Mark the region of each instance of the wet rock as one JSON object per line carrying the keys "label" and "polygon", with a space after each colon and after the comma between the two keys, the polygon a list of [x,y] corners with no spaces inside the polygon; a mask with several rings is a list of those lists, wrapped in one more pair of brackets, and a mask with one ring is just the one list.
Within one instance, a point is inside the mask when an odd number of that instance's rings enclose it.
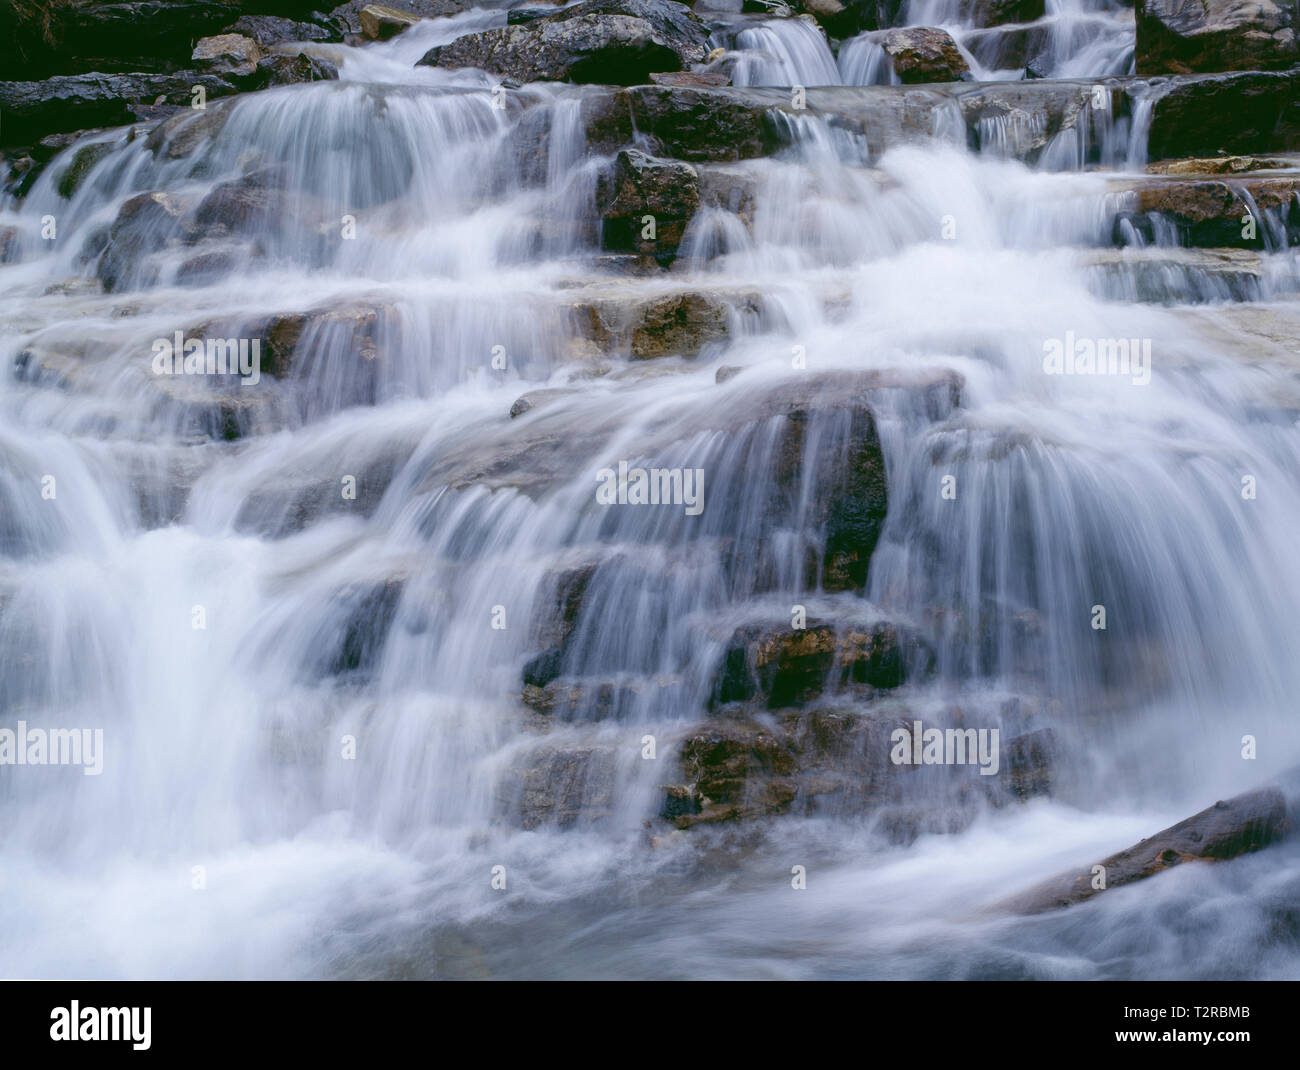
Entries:
{"label": "wet rock", "polygon": [[1294,30],[1295,6],[1268,0],[1203,0],[1194,4],[1179,0],[1137,0],[1136,72],[1141,75],[1201,73],[1230,71],[1282,69],[1294,65],[1300,58]]}
{"label": "wet rock", "polygon": [[194,225],[189,235],[190,241],[237,232],[251,232],[278,224],[288,215],[281,209],[286,193],[274,179],[266,181],[250,176],[217,185],[199,203],[194,216]]}
{"label": "wet rock", "polygon": [[317,637],[315,648],[318,673],[331,676],[365,676],[374,671],[383,652],[405,584],[403,578],[392,578],[373,585],[357,585],[336,593],[331,601],[344,608],[344,616],[335,611],[323,615],[329,626],[328,632]]}
{"label": "wet rock", "polygon": [[1300,150],[1300,70],[1278,73],[1262,72],[1179,77],[1155,85],[1148,153],[1153,160],[1234,154],[1243,155]]}
{"label": "wet rock", "polygon": [[805,703],[821,695],[827,688],[856,683],[882,690],[894,689],[904,682],[907,662],[923,663],[927,656],[916,637],[904,635],[896,625],[884,623],[868,628],[839,629],[829,624],[810,622],[806,629],[752,625],[739,629],[730,640],[713,691],[715,703],[746,702],[756,698],[772,709]]}
{"label": "wet rock", "polygon": [[769,109],[789,101],[789,94],[725,89],[702,89],[661,86],[641,86],[629,92],[623,111],[630,110],[637,129],[654,137],[663,148],[666,155],[689,161],[737,160],[769,155],[782,141],[767,117]]}
{"label": "wet rock", "polygon": [[1044,0],[961,0],[958,7],[959,19],[961,23],[983,28],[997,27],[1007,24],[1029,23],[1043,17],[1046,12]]}
{"label": "wet rock", "polygon": [[1300,177],[1275,176],[1252,176],[1229,181],[1172,179],[1143,182],[1137,190],[1139,212],[1161,215],[1175,227],[1182,245],[1212,248],[1231,247],[1257,249],[1263,246],[1267,233],[1264,221],[1257,215],[1282,210],[1285,216],[1295,215],[1294,223],[1300,226],[1300,207],[1295,200],[1300,188]]}
{"label": "wet rock", "polygon": [[[472,0],[402,0],[398,10],[423,19],[453,15],[474,7]],[[356,35],[363,32],[361,13],[362,9],[371,5],[369,0],[351,0],[349,2],[334,8],[330,13],[330,19],[342,32]]]}
{"label": "wet rock", "polygon": [[109,154],[114,146],[111,141],[99,141],[81,147],[74,153],[71,161],[59,177],[56,188],[59,195],[65,199],[71,199],[75,194],[93,167]]}
{"label": "wet rock", "polygon": [[668,786],[661,815],[673,820],[680,829],[697,824],[749,819],[787,812],[800,790],[794,775],[797,763],[788,742],[769,729],[744,721],[734,721],[707,727],[681,741],[681,768],[685,783]]}
{"label": "wet rock", "polygon": [[761,717],[732,713],[687,731],[677,742],[680,779],[665,784],[659,816],[683,830],[697,825],[756,820],[791,813],[807,815],[823,812],[873,814],[877,830],[890,842],[906,844],[925,833],[946,834],[964,830],[984,806],[1013,804],[1049,791],[1053,748],[1049,729],[1021,738],[1003,750],[1018,766],[1013,776],[981,777],[974,767],[929,767],[930,777],[917,773],[916,767],[894,765],[890,759],[893,731],[911,724],[897,715],[871,715],[855,709],[817,708]]}
{"label": "wet rock", "polygon": [[631,251],[655,256],[662,262],[671,261],[689,223],[700,203],[699,177],[695,167],[679,161],[657,159],[635,149],[620,151],[609,170],[601,176],[597,192],[597,208],[602,221],[602,239],[605,248],[614,251]]}
{"label": "wet rock", "polygon": [[1035,77],[1045,77],[1051,68],[1052,31],[1050,24],[1040,23],[1028,25],[1000,26],[964,34],[962,44],[980,64],[993,70],[1033,69]]}
{"label": "wet rock", "polygon": [[672,0],[589,0],[526,23],[470,34],[431,51],[418,64],[451,68],[473,67],[524,82],[544,80],[621,85],[643,84],[652,72],[682,70],[706,57],[707,30],[690,9]]}
{"label": "wet rock", "polygon": [[243,15],[234,23],[223,29],[222,33],[242,35],[253,40],[263,51],[277,45],[295,42],[323,42],[338,39],[341,35],[333,33],[319,23],[298,21],[282,17],[263,15]]}
{"label": "wet rock", "polygon": [[400,9],[381,5],[368,5],[361,8],[358,14],[362,35],[369,40],[387,40],[406,30],[420,21],[420,16]]}
{"label": "wet rock", "polygon": [[1149,164],[1146,170],[1150,173],[1170,176],[1179,175],[1233,175],[1294,167],[1297,161],[1291,158],[1281,157],[1223,156],[1206,159],[1188,159],[1159,161]]}
{"label": "wet rock", "polygon": [[1001,904],[1002,908],[1019,914],[1034,914],[1081,903],[1110,889],[1141,881],[1182,863],[1194,861],[1223,861],[1259,850],[1279,840],[1289,829],[1286,799],[1281,790],[1269,787],[1239,795],[1216,804],[1098,863],[1105,869],[1105,888],[1093,887],[1096,882],[1092,864],[1044,883]]}
{"label": "wet rock", "polygon": [[[380,355],[378,336],[382,317],[390,311],[386,306],[367,303],[333,306],[276,316],[255,325],[254,334],[263,339],[262,369],[264,373],[282,379],[302,370],[304,361],[309,355],[304,349],[316,349],[326,340],[344,340],[349,352],[356,356],[360,367],[373,366]],[[316,344],[309,347],[300,347],[304,340],[311,340]]]}
{"label": "wet rock", "polygon": [[233,78],[243,78],[253,74],[263,54],[257,43],[250,38],[233,33],[202,38],[197,42],[191,57],[197,70]]}
{"label": "wet rock", "polygon": [[164,120],[151,130],[145,142],[146,147],[157,156],[161,151],[170,159],[179,159],[189,156],[200,145],[219,134],[229,117],[230,110],[227,104],[219,104],[200,110],[190,109]]}
{"label": "wet rock", "polygon": [[521,396],[510,407],[509,414],[512,419],[525,414],[561,397],[574,395],[574,390],[560,388],[531,391]]}
{"label": "wet rock", "polygon": [[727,339],[733,308],[757,308],[757,293],[727,294],[708,291],[684,291],[643,300],[608,298],[574,305],[574,324],[579,334],[607,354],[625,354],[637,360],[648,360],[672,355],[694,360],[710,345]]}
{"label": "wet rock", "polygon": [[835,38],[846,39],[864,31],[873,31],[898,26],[906,21],[906,0],[840,0],[844,12],[821,17],[808,0],[796,1],[796,6],[816,17]]}
{"label": "wet rock", "polygon": [[72,74],[86,72],[156,71],[183,64],[197,38],[214,33],[240,14],[238,3],[227,0],[180,0],[165,4],[145,2],[4,4],[0,9],[0,31],[6,16],[13,21],[5,38],[13,43],[17,61],[6,65],[16,76],[41,78],[53,74]]}
{"label": "wet rock", "polygon": [[529,830],[547,826],[567,827],[581,821],[597,820],[613,812],[616,752],[609,746],[547,742],[530,749],[516,759],[497,787],[498,814],[507,821]]}
{"label": "wet rock", "polygon": [[[1093,276],[1093,291],[1103,298],[1167,305],[1188,305],[1210,302],[1263,300],[1264,267],[1260,252],[1246,249],[1202,249],[1149,246],[1097,251],[1088,255],[1086,262]],[[1118,242],[1126,239],[1125,226],[1140,233],[1145,224],[1147,240],[1152,238],[1149,217],[1133,213],[1131,218],[1119,217],[1116,221]]]}
{"label": "wet rock", "polygon": [[326,59],[305,53],[290,56],[279,54],[263,58],[257,65],[256,83],[259,88],[283,85],[289,85],[339,79],[338,67]]}
{"label": "wet rock", "polygon": [[959,81],[970,77],[969,67],[950,34],[943,30],[924,27],[880,31],[869,38],[879,44],[891,59],[896,74],[904,85]]}
{"label": "wet rock", "polygon": [[1055,734],[1050,728],[1042,728],[1006,741],[1001,750],[1001,786],[1018,799],[1025,800],[1034,797],[1050,795],[1052,791],[1055,763],[1059,753],[1059,743]]}
{"label": "wet rock", "polygon": [[119,289],[140,266],[143,257],[164,247],[178,232],[180,221],[186,207],[183,201],[169,193],[153,192],[136,195],[124,203],[109,230],[107,244],[96,267],[96,274],[107,292]]}
{"label": "wet rock", "polygon": [[48,134],[124,125],[138,119],[156,118],[168,109],[177,110],[191,106],[193,90],[201,85],[209,100],[239,91],[230,79],[209,73],[181,71],[174,74],[90,74],[56,77],[37,82],[0,82],[0,111],[5,116],[1,135],[6,145],[31,144]]}

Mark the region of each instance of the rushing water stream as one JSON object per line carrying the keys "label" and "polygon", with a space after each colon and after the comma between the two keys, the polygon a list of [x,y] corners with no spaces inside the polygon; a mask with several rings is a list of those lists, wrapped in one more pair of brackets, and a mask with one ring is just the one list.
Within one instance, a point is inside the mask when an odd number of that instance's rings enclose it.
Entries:
{"label": "rushing water stream", "polygon": [[[600,159],[584,142],[581,86],[526,87],[499,109],[486,76],[411,67],[430,46],[504,19],[474,11],[347,54],[340,81],[246,95],[213,107],[187,156],[104,133],[109,147],[68,202],[53,164],[7,220],[21,227],[22,258],[0,270],[0,449],[0,716],[5,724],[103,727],[103,771],[18,770],[0,779],[0,974],[8,976],[349,977],[1297,977],[1300,853],[1293,842],[1222,866],[1188,866],[1069,913],[1019,919],[985,909],[1023,886],[1119,848],[1297,762],[1300,610],[1300,446],[1294,258],[1277,235],[1253,305],[1215,304],[1212,279],[1166,270],[1161,302],[1136,303],[1131,275],[1097,267],[1118,207],[1109,172],[1068,167],[1073,148],[1039,170],[941,135],[874,156],[808,117],[780,156],[732,166],[754,190],[749,227],[723,206],[696,215],[672,272],[645,279],[601,274],[593,216]],[[876,813],[836,804],[749,826],[646,827],[660,809],[672,746],[644,761],[641,742],[704,720],[727,637],[740,624],[787,615],[796,602],[823,621],[904,621],[926,636],[934,671],[889,698],[910,716],[1054,731],[1071,762],[1053,798],[979,811],[956,832],[890,841]],[[774,518],[771,467],[787,419],[767,406],[773,393],[868,370],[881,373],[872,403],[889,481],[889,509],[864,592],[829,593],[803,566],[824,536],[807,520],[811,491]],[[154,190],[191,205],[224,183],[257,171],[292,197],[221,239],[239,270],[208,279],[165,230],[100,293],[84,255],[130,196]],[[652,295],[695,286],[742,295],[727,336],[696,361],[626,362],[582,353],[569,315],[577,294]],[[231,389],[227,402],[150,370],[154,342],[182,331],[251,339],[271,316],[330,308],[303,328],[290,374]],[[554,612],[556,573],[595,563],[562,670],[616,685],[573,694],[539,738],[519,700],[521,669],[539,647],[532,623]],[[596,471],[621,459],[703,470],[704,511],[599,507]],[[1074,337],[1151,340],[1149,376],[1044,376],[1044,342]],[[586,772],[552,764],[585,812],[519,828],[520,768],[540,746],[588,754]],[[775,70],[747,60],[756,84],[868,82],[789,38]],[[835,406],[813,412],[802,487],[812,489],[853,430]],[[1105,151],[1119,169],[1142,162],[1124,127]],[[1085,69],[1053,75],[1126,73],[1132,44]],[[948,381],[961,382],[958,407],[905,384]],[[512,419],[514,400],[542,387],[547,403]],[[1258,760],[1240,760],[1244,734],[1261,741]],[[807,866],[808,890],[790,888],[794,865]],[[1104,634],[1089,625],[1096,604],[1110,614]],[[719,385],[719,365],[746,369]]]}

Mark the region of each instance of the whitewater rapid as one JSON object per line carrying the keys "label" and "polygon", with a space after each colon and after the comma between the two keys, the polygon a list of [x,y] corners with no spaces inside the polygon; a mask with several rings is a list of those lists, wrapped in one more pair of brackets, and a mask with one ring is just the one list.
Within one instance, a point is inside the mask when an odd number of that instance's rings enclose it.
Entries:
{"label": "whitewater rapid", "polygon": [[[240,96],[192,156],[172,158],[119,134],[69,203],[56,192],[57,161],[2,221],[21,227],[22,261],[0,267],[0,719],[105,728],[104,774],[59,769],[0,777],[0,975],[29,977],[1296,977],[1296,942],[1278,938],[1300,886],[1296,844],[1217,866],[1187,866],[1064,915],[1006,918],[991,906],[1019,888],[1134,841],[1296,764],[1300,568],[1293,551],[1300,490],[1292,252],[1269,253],[1275,285],[1250,306],[1132,303],[1124,277],[1093,270],[1117,207],[1108,172],[1030,168],[943,135],[873,156],[810,118],[781,157],[737,165],[755,190],[749,227],[721,207],[699,212],[672,272],[650,282],[599,275],[591,223],[600,164],[583,140],[581,87],[526,87],[499,109],[485,76],[410,67],[428,47],[503,18],[477,11],[345,54],[340,81]],[[671,752],[643,761],[640,741],[706,718],[711,680],[731,627],[799,600],[826,620],[901,619],[929,630],[936,674],[889,699],[910,710],[1050,724],[1075,760],[1053,798],[980,813],[964,831],[891,844],[853,808],[682,832],[654,822]],[[773,530],[751,459],[771,450],[778,425],[757,414],[768,391],[802,380],[796,348],[812,370],[961,376],[961,406],[937,419],[904,390],[874,399],[891,505],[863,594],[809,588],[799,529]],[[521,757],[537,747],[519,703],[520,668],[537,647],[528,624],[553,602],[550,576],[594,556],[605,564],[584,601],[575,658],[602,679],[653,680],[606,717],[580,699],[545,741],[597,751],[614,788],[592,804],[600,817],[522,830],[502,821]],[[277,219],[234,274],[197,285],[177,278],[186,252],[165,245],[108,294],[87,283],[86,243],[139,191],[197,199],[252,166],[275,168],[318,214]],[[248,399],[227,442],[203,399],[148,375],[151,341],[207,323],[241,338],[270,315],[360,303],[379,308],[368,363],[339,324],[311,327],[308,361]],[[576,358],[568,306],[590,286],[648,294],[695,286],[754,292],[752,308],[697,362]],[[601,511],[593,473],[606,462],[647,457],[706,471],[706,513]],[[1066,336],[1151,340],[1151,378],[1045,376],[1044,342]],[[520,124],[545,134],[543,161],[517,159]],[[540,387],[560,391],[542,409],[511,419],[515,399]],[[351,216],[357,238],[322,242],[319,227]],[[729,571],[720,547],[735,538],[753,569]],[[1088,623],[1097,602],[1111,610],[1105,646]],[[1109,158],[1129,167],[1129,131],[1119,131]],[[60,220],[53,249],[39,235],[45,215]],[[1245,734],[1261,740],[1258,760],[1239,758]],[[719,385],[719,365],[746,369]]]}

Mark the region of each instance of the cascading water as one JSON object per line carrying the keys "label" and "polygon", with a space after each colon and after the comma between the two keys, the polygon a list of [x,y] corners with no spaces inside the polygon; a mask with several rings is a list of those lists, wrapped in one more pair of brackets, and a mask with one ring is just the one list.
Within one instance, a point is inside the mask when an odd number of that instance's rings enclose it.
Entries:
{"label": "cascading water", "polygon": [[[786,124],[792,143],[779,157],[728,165],[746,204],[711,203],[692,219],[671,273],[624,277],[602,270],[593,204],[603,163],[584,141],[583,108],[596,89],[534,86],[500,95],[485,75],[410,67],[427,49],[503,17],[474,11],[347,54],[340,82],[248,94],[134,139],[121,130],[90,137],[108,146],[69,200],[57,160],[3,219],[19,228],[20,258],[0,270],[0,549],[0,712],[6,725],[103,727],[103,772],[57,769],[0,778],[7,820],[0,836],[0,972],[8,976],[1295,977],[1300,948],[1284,931],[1300,879],[1295,843],[1218,867],[1187,867],[1075,914],[1017,918],[986,910],[1016,888],[1115,849],[1296,763],[1300,568],[1291,547],[1300,479],[1294,364],[1297,306],[1278,299],[1253,328],[1229,306],[1134,302],[1127,278],[1093,263],[1121,207],[1086,145],[1067,140],[1035,170],[1006,157],[1009,134],[985,130],[982,155],[943,124],[879,155],[816,114]],[[874,699],[900,718],[1001,726],[1004,739],[1049,728],[1069,762],[1054,794],[1017,807],[980,804],[920,770],[914,786],[874,809],[837,795],[749,827],[656,825],[680,734],[715,708],[733,634],[789,617],[794,605],[842,630],[896,627],[915,637],[907,683]],[[694,290],[727,294],[726,324],[695,361],[626,361],[574,326],[594,309]],[[176,333],[267,341],[265,379],[215,392],[154,371],[155,345]],[[835,84],[831,56],[761,28],[742,32],[738,84]],[[602,507],[597,473],[620,464],[700,472],[698,509]],[[1127,377],[1045,376],[1044,344],[1067,336],[1150,341],[1150,366]],[[889,508],[869,507],[869,479],[844,482],[842,458],[879,439]],[[838,523],[879,528],[863,590],[835,576],[866,565],[837,555]],[[834,666],[821,702],[850,712],[867,701]],[[1132,127],[1110,128],[1103,163],[1133,167]],[[1265,256],[1279,281],[1296,277],[1284,233]],[[114,228],[126,204],[149,220],[128,248]],[[206,205],[229,221],[197,238],[185,229]],[[819,894],[792,893],[791,866],[806,865]],[[1244,734],[1267,742],[1254,763],[1236,758]]]}

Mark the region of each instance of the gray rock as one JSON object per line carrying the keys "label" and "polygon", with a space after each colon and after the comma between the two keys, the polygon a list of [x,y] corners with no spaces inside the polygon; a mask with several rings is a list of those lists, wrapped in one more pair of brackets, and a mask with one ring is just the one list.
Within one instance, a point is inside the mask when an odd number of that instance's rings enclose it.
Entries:
{"label": "gray rock", "polygon": [[1282,69],[1294,65],[1300,58],[1294,30],[1294,5],[1268,0],[1138,0],[1137,11],[1136,71],[1140,75]]}
{"label": "gray rock", "polygon": [[565,81],[619,85],[643,84],[653,72],[681,70],[707,56],[707,29],[687,7],[671,0],[587,0],[570,8],[517,25],[470,34],[426,54],[418,63],[449,68],[473,67],[521,81]]}

